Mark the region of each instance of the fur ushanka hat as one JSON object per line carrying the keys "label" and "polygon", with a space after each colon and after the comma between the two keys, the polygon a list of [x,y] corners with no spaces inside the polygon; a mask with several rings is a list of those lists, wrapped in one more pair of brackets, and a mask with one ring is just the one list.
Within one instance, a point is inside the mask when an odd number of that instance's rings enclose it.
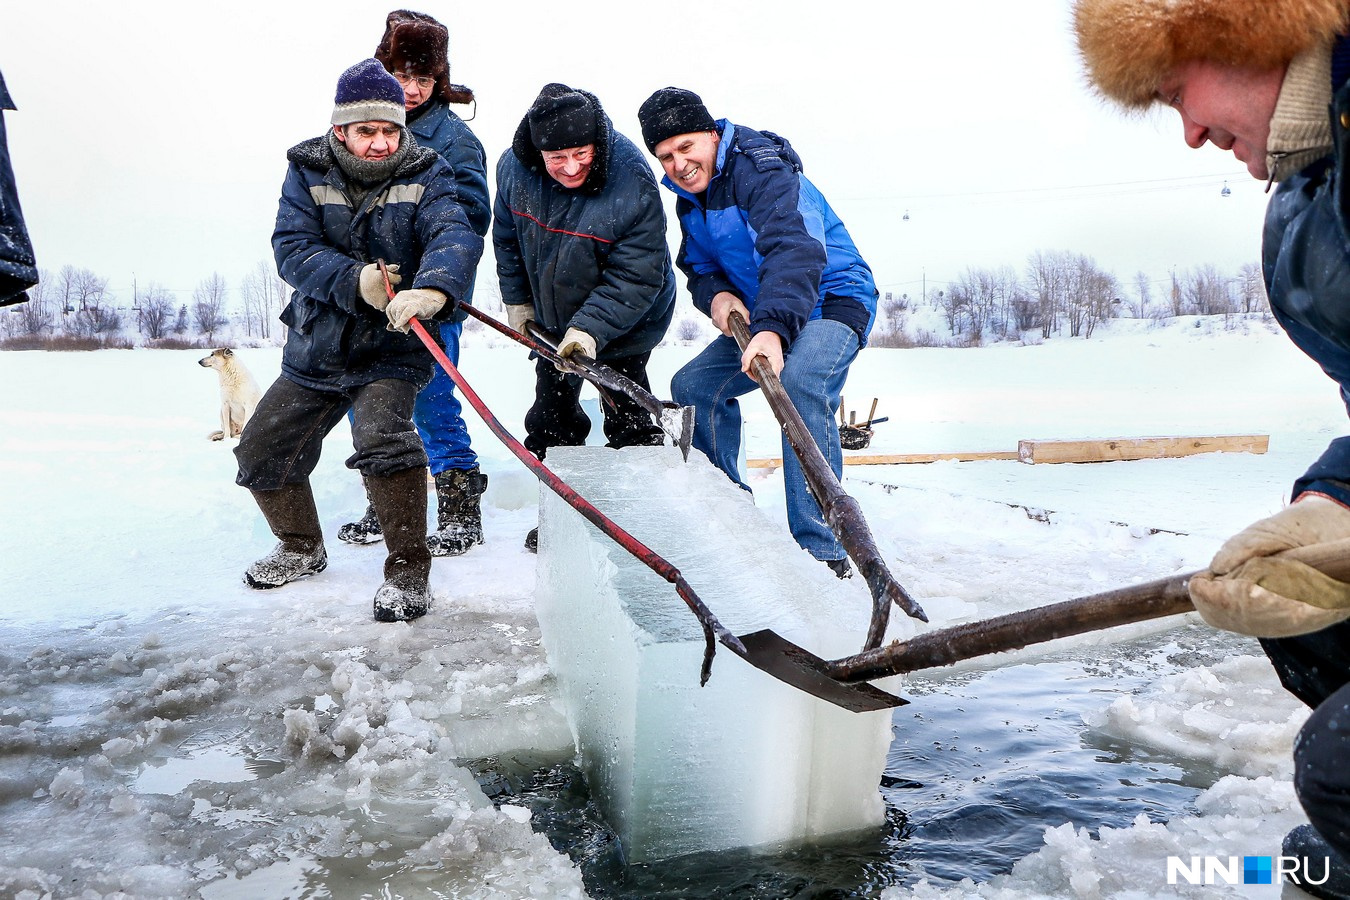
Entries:
{"label": "fur ushanka hat", "polygon": [[1198,61],[1254,68],[1284,67],[1294,57],[1344,32],[1350,19],[1350,0],[1075,0],[1074,21],[1079,51],[1091,83],[1106,97],[1128,108],[1142,109],[1151,105],[1163,80],[1180,64]]}
{"label": "fur ushanka hat", "polygon": [[391,11],[386,18],[386,30],[373,56],[391,72],[400,71],[433,77],[436,81],[434,93],[449,103],[467,104],[474,101],[473,92],[465,86],[451,83],[449,79],[448,31],[444,25],[430,15],[404,9]]}

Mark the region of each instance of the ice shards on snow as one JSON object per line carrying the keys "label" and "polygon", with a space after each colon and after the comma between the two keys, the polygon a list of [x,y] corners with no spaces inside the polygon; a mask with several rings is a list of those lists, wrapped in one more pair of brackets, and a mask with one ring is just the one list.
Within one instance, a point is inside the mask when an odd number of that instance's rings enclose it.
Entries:
{"label": "ice shards on snow", "polygon": [[[761,845],[788,845],[879,826],[884,810],[878,787],[890,738],[890,712],[851,713],[782,684],[719,646],[710,682],[702,688],[697,681],[705,642],[697,621],[673,588],[545,488],[541,503],[537,601],[543,641],[561,690],[588,784],[633,862],[702,851]],[[675,448],[581,448],[550,448],[548,465],[609,517],[676,566],[715,615],[736,635],[767,627],[828,659],[860,649],[871,602],[859,579],[843,583],[796,545],[782,525],[767,518],[742,491],[696,452],[684,464]]]}

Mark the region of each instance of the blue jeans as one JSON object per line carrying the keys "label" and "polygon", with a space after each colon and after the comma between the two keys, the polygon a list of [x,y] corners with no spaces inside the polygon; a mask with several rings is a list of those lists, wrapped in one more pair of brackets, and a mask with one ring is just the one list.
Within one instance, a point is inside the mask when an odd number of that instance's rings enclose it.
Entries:
{"label": "blue jeans", "polygon": [[[479,460],[471,447],[468,431],[462,416],[462,407],[449,377],[436,363],[431,381],[417,395],[411,417],[427,454],[430,472],[433,476],[451,469],[473,469]],[[440,334],[447,356],[457,368],[459,363],[459,341],[463,322],[440,324]],[[349,422],[355,422],[349,412]]]}
{"label": "blue jeans", "polygon": [[[860,338],[850,327],[834,320],[821,319],[808,322],[786,355],[780,379],[788,395],[837,478],[842,476],[843,458],[835,419],[848,370],[860,349]],[[732,337],[720,336],[675,374],[671,382],[674,402],[695,407],[695,427],[692,444],[741,487],[749,491],[738,470],[742,418],[737,397],[759,390],[758,385],[740,370],[740,350]],[[784,435],[782,442],[783,467],[788,525],[796,542],[818,560],[840,559],[847,554],[825,521],[818,504],[808,491],[801,467]]]}

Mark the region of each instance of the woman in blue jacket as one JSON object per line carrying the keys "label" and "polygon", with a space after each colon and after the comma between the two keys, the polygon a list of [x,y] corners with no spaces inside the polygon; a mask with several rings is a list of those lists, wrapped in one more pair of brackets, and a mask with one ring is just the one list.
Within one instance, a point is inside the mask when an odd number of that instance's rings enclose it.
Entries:
{"label": "woman in blue jacket", "polygon": [[[448,29],[431,16],[407,10],[395,10],[387,15],[385,32],[374,55],[399,82],[404,92],[408,128],[420,146],[434,150],[450,164],[459,199],[474,232],[483,237],[489,228],[491,215],[485,152],[479,140],[449,105],[477,102],[469,88],[449,82]],[[437,492],[437,530],[426,538],[433,556],[458,556],[483,539],[480,499],[489,481],[479,468],[452,380],[437,367],[430,382],[418,395],[412,417],[426,449]],[[361,519],[341,526],[337,537],[347,543],[370,543],[383,538],[373,506],[369,506]],[[440,326],[439,335],[449,358],[457,365],[464,313],[449,316]],[[463,301],[472,302],[472,283]]]}

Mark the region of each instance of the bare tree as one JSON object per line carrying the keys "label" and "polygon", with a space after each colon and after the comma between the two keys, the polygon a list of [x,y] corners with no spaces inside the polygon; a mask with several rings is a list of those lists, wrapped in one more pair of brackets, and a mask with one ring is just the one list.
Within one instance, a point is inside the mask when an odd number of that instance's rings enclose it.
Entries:
{"label": "bare tree", "polygon": [[208,335],[208,341],[214,341],[214,332],[225,325],[224,311],[227,288],[225,280],[216,272],[202,281],[193,292],[193,313],[199,332]]}
{"label": "bare tree", "polygon": [[1236,308],[1230,289],[1231,285],[1229,279],[1220,273],[1212,263],[1198,268],[1187,274],[1182,284],[1182,292],[1185,302],[1185,309],[1197,315],[1230,315]]}
{"label": "bare tree", "polygon": [[266,261],[259,261],[251,272],[242,279],[240,290],[243,298],[247,330],[251,336],[256,328],[258,336],[268,339],[272,337],[272,324],[287,302],[288,288],[276,273],[275,268]]}
{"label": "bare tree", "polygon": [[1056,252],[1036,251],[1028,260],[1028,271],[1043,337],[1047,338],[1060,329],[1060,317],[1066,305],[1068,273],[1071,267],[1071,254],[1062,251]]}
{"label": "bare tree", "polygon": [[68,331],[84,336],[118,330],[121,326],[121,317],[112,304],[112,298],[107,289],[108,279],[86,268],[78,268],[68,265],[62,267],[57,277],[57,290],[65,317],[65,326]]}
{"label": "bare tree", "polygon": [[1152,295],[1151,282],[1146,273],[1140,271],[1135,274],[1134,279],[1136,298],[1129,306],[1133,317],[1139,319],[1144,319],[1148,317],[1149,309],[1152,304]]}
{"label": "bare tree", "polygon": [[1270,311],[1262,270],[1260,265],[1254,262],[1245,264],[1239,269],[1238,287],[1241,310],[1245,313],[1260,312],[1264,315],[1269,315]]}
{"label": "bare tree", "polygon": [[4,316],[6,334],[11,334],[37,335],[54,326],[55,320],[53,296],[55,292],[50,272],[40,269],[38,272],[39,282],[28,289],[29,302],[15,306],[11,311]]}
{"label": "bare tree", "polygon": [[174,314],[174,300],[168,292],[153,283],[141,298],[137,324],[149,339],[156,340],[163,337],[168,333]]}

